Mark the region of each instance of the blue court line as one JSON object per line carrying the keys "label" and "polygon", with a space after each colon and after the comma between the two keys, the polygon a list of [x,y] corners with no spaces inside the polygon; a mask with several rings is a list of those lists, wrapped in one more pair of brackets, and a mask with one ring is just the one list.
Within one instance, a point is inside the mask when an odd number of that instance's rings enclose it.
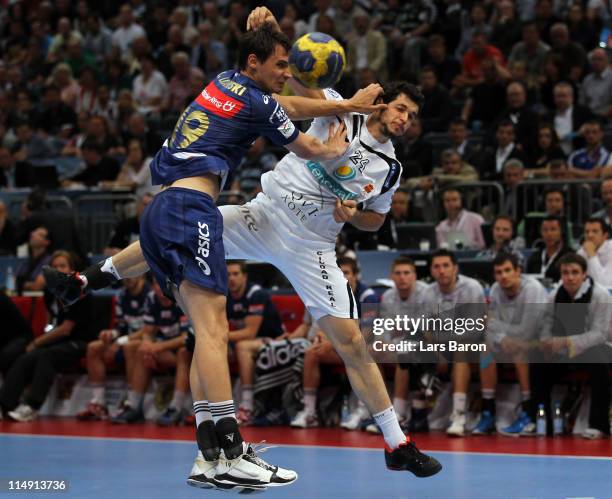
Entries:
{"label": "blue court line", "polygon": [[[612,498],[612,459],[581,457],[432,452],[445,466],[439,475],[426,479],[418,479],[407,473],[386,471],[381,450],[304,446],[279,446],[262,455],[270,462],[295,469],[300,473],[299,481],[288,487],[270,489],[260,497],[323,498],[356,498],[467,499],[479,498],[492,499],[555,499],[572,497],[606,499]],[[156,498],[224,497],[222,492],[194,489],[184,484],[195,454],[195,446],[191,442],[90,437],[32,436],[1,434],[0,439],[0,479],[64,479],[70,481],[70,490],[59,497],[90,498]]]}

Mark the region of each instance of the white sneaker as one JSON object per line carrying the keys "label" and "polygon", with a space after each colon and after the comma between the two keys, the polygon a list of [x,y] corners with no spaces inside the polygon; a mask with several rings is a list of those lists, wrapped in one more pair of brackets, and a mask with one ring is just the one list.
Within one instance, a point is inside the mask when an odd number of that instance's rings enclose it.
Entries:
{"label": "white sneaker", "polygon": [[214,488],[215,487],[213,479],[214,478],[216,466],[218,461],[206,461],[199,449],[186,483],[195,487],[206,489]]}
{"label": "white sneaker", "polygon": [[304,409],[293,418],[294,419],[290,422],[290,426],[296,428],[310,428],[319,426],[318,418],[316,414],[311,414]]}
{"label": "white sneaker", "polygon": [[354,411],[347,416],[346,419],[341,422],[340,426],[345,429],[353,431],[359,429],[361,425],[362,420],[367,416],[367,409],[361,407],[357,407]]}
{"label": "white sneaker", "polygon": [[[297,472],[290,470],[281,468],[277,466],[270,465],[258,456],[255,448],[246,442],[243,442],[243,454],[235,459],[226,459],[224,451],[222,449],[216,468],[216,473],[214,477],[214,485],[220,488],[232,488],[241,487],[259,489],[264,489],[269,486],[284,486],[293,483],[298,477]],[[260,448],[259,453],[264,451],[268,448]]]}
{"label": "white sneaker", "polygon": [[38,416],[38,412],[28,405],[24,404],[20,404],[16,409],[7,413],[8,416],[12,419],[19,422],[30,422],[35,420]]}
{"label": "white sneaker", "polygon": [[594,440],[601,439],[605,438],[605,434],[601,431],[597,429],[593,428],[588,428],[581,434],[582,438],[590,440]]}
{"label": "white sneaker", "polygon": [[466,432],[466,412],[453,412],[451,416],[451,424],[446,431],[447,435],[460,437],[465,436]]}

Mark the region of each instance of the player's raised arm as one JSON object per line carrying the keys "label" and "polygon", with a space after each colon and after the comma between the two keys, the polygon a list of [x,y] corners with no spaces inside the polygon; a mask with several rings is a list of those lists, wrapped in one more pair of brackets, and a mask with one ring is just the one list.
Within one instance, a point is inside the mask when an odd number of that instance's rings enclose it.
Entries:
{"label": "player's raised arm", "polygon": [[274,94],[273,96],[276,100],[284,109],[290,119],[295,120],[302,120],[315,118],[321,116],[331,116],[353,112],[368,114],[386,108],[386,104],[376,102],[378,98],[383,92],[382,86],[378,84],[372,84],[365,88],[358,90],[350,99],[344,100],[324,100],[322,94],[317,98],[313,98],[298,96],[285,96]]}
{"label": "player's raised arm", "polygon": [[344,124],[337,126],[331,125],[328,139],[323,143],[314,137],[300,132],[296,139],[292,142],[284,146],[301,158],[309,160],[329,160],[341,156],[346,150],[348,146],[346,139],[347,132]]}

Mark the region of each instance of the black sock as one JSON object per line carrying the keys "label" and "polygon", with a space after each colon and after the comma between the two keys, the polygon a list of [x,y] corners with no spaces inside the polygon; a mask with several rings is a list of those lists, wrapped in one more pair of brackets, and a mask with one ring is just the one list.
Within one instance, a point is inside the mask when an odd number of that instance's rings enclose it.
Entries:
{"label": "black sock", "polygon": [[243,454],[243,442],[236,419],[227,417],[219,420],[215,426],[217,438],[221,448],[223,448],[227,459],[234,459]]}
{"label": "black sock", "polygon": [[102,271],[101,269],[105,262],[104,260],[89,267],[82,272],[81,275],[87,278],[87,285],[84,290],[97,290],[109,287],[119,280],[111,273]]}
{"label": "black sock", "polygon": [[220,450],[218,439],[215,429],[215,423],[211,420],[205,420],[197,427],[196,436],[198,446],[206,461],[214,461],[219,458]]}
{"label": "black sock", "polygon": [[487,411],[491,413],[491,414],[495,414],[495,409],[496,411],[495,404],[495,399],[482,399],[482,412]]}

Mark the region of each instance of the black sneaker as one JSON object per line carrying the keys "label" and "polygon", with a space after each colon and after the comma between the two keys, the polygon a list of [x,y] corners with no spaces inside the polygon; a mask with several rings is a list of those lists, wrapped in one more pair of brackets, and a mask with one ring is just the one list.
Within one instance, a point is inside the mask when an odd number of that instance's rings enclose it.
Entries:
{"label": "black sneaker", "polygon": [[442,469],[442,465],[434,458],[421,453],[413,442],[409,441],[400,445],[397,449],[390,451],[385,447],[385,460],[387,468],[394,471],[409,471],[418,477],[428,477],[436,474]]}
{"label": "black sneaker", "polygon": [[69,306],[81,299],[85,294],[82,288],[82,282],[78,277],[78,273],[66,274],[58,271],[49,266],[43,266],[42,270],[47,289],[55,295],[65,306]]}

